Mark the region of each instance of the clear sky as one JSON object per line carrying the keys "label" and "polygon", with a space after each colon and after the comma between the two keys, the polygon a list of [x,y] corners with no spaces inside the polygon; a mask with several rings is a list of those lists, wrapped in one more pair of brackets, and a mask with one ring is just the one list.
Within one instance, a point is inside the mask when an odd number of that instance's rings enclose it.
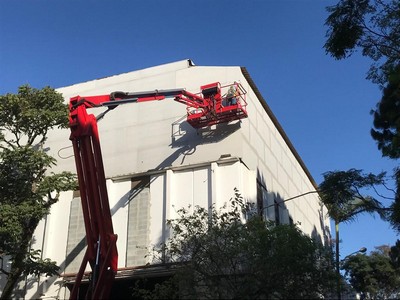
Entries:
{"label": "clear sky", "polygon": [[[365,79],[370,61],[358,54],[345,61],[336,61],[325,53],[323,46],[325,39],[326,6],[335,4],[337,0],[195,0],[124,0],[84,0],[78,1],[0,0],[0,94],[15,93],[19,85],[26,84],[39,88],[48,85],[55,88],[189,58],[197,65],[212,66],[245,66],[261,92],[301,156],[317,183],[322,181],[322,174],[327,171],[355,168],[371,172],[391,171],[396,162],[383,159],[369,133],[373,120],[369,113],[375,106],[381,95],[379,88]],[[386,244],[393,245],[398,237],[388,224],[380,221],[378,217],[362,216],[355,222],[341,226],[341,258],[365,245],[370,251],[375,246]],[[292,201],[303,201],[299,198]]]}

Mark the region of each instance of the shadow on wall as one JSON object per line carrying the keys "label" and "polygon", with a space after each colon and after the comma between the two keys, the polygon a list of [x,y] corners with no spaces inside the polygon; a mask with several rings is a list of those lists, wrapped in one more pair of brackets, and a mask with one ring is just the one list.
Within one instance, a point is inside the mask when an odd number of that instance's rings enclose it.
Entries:
{"label": "shadow on wall", "polygon": [[[35,294],[31,296],[31,299],[42,299],[41,297],[45,295],[45,288],[50,285],[54,285],[58,286],[57,289],[57,296],[54,296],[54,299],[63,299],[60,294],[63,286],[64,286],[64,281],[58,277],[54,276],[52,277],[46,278],[43,282],[39,284],[37,290]],[[39,281],[37,277],[29,277],[31,278],[26,278],[25,289],[24,293],[21,293],[20,297],[16,297],[19,299],[25,299],[26,295],[25,296],[25,291],[30,289],[34,287],[34,285],[39,283]]]}
{"label": "shadow on wall", "polygon": [[177,150],[161,162],[159,164],[154,170],[159,170],[171,166],[181,155],[182,157],[180,164],[184,164],[186,156],[193,155],[196,151],[197,146],[202,145],[220,142],[241,128],[241,120],[234,123],[224,123],[215,125],[211,127],[195,129],[186,121],[181,122],[182,118],[172,124],[171,139],[171,143],[169,146],[173,149]]}
{"label": "shadow on wall", "polygon": [[[330,231],[330,227],[325,223],[326,213],[324,214],[323,204],[320,201],[320,206],[318,211],[319,219],[319,231],[318,230],[315,224],[313,227],[313,231],[312,229],[311,237],[315,240],[321,243],[326,246],[330,246],[332,242],[331,237]],[[321,232],[322,232],[322,236],[321,236],[319,232]]]}
{"label": "shadow on wall", "polygon": [[[289,201],[303,201],[305,200],[300,198],[306,195],[293,195],[292,197],[285,199],[278,193],[268,191],[263,174],[257,169],[257,205],[259,213],[264,219],[272,221],[278,224],[292,224],[294,223],[292,215],[287,207],[286,202]],[[330,242],[330,233],[329,226],[326,225],[324,221],[323,209],[321,205],[318,210],[319,220],[319,228],[314,224],[311,236],[314,240],[328,245]],[[322,232],[322,237],[320,233],[320,232]]]}
{"label": "shadow on wall", "polygon": [[327,213],[326,212],[324,216],[324,211],[321,203],[321,207],[319,211],[318,210],[319,216],[320,226],[322,230],[323,234],[323,239],[324,245],[330,245],[332,242],[332,240],[330,228],[325,222],[325,219],[327,215]]}
{"label": "shadow on wall", "polygon": [[[184,164],[186,156],[195,154],[197,145],[201,145],[220,142],[241,128],[241,121],[230,123],[218,124],[210,128],[194,129],[190,124],[183,120],[186,116],[172,123],[171,144],[169,145],[172,149],[176,149],[173,153],[162,161],[153,169],[148,171],[161,170],[171,166],[178,159],[182,157],[180,164]],[[26,289],[32,288],[37,282],[39,285],[37,291],[32,297],[35,299],[40,297],[50,285],[59,285],[59,293],[65,281],[56,276],[46,278],[45,282],[40,282],[35,278],[28,279]],[[120,209],[126,207],[135,196],[141,192],[150,182],[146,182],[146,184],[140,184],[126,193],[117,202],[111,209],[112,216]],[[65,270],[68,266],[86,246],[86,240],[84,236],[69,254],[67,254],[66,258],[61,264]],[[153,178],[150,184],[155,179]]]}
{"label": "shadow on wall", "polygon": [[263,217],[264,220],[268,220],[273,222],[276,224],[289,224],[294,222],[281,195],[275,192],[269,191],[263,174],[257,168],[257,204],[258,214]]}

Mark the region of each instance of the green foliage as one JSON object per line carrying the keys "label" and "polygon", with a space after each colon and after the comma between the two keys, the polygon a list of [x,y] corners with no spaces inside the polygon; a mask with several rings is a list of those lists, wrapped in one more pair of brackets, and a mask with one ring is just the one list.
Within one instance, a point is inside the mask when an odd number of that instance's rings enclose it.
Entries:
{"label": "green foliage", "polygon": [[342,267],[345,271],[346,277],[347,275],[350,283],[356,291],[364,295],[369,294],[370,299],[387,299],[390,297],[400,296],[400,275],[399,270],[396,270],[389,257],[387,252],[383,251],[386,247],[377,247],[377,250],[370,253],[370,255],[363,255],[359,254],[348,257],[343,263]]}
{"label": "green foliage", "polygon": [[0,270],[9,277],[1,296],[2,300],[10,297],[12,288],[22,274],[44,274],[48,276],[57,274],[58,267],[49,259],[41,258],[39,250],[30,250],[30,244],[35,230],[39,222],[49,213],[51,205],[58,201],[60,192],[76,189],[76,180],[74,175],[67,172],[56,174],[49,172],[56,161],[43,150],[43,144],[46,140],[47,134],[52,128],[65,127],[68,123],[67,107],[62,96],[53,89],[47,87],[39,90],[26,86],[21,86],[17,94],[9,94],[0,96],[0,202],[1,206],[0,215],[0,255],[6,257],[11,261],[11,270]]}
{"label": "green foliage", "polygon": [[[400,64],[391,75],[389,78],[389,82],[383,91],[383,95],[380,102],[377,105],[377,109],[372,112],[374,119],[374,128],[370,130],[372,138],[377,142],[378,148],[381,151],[382,155],[394,159],[400,159]],[[396,185],[395,201],[391,204],[391,213],[389,217],[389,220],[392,226],[400,233],[400,169],[396,167],[394,174]]]}
{"label": "green foliage", "polygon": [[361,193],[366,189],[371,188],[373,189],[376,185],[380,185],[384,183],[384,177],[385,173],[375,175],[371,173],[363,175],[362,170],[351,169],[347,171],[331,171],[323,174],[324,180],[319,186],[321,200],[327,208],[330,216],[337,224],[340,223],[354,220],[357,215],[364,212],[371,213],[378,212],[383,218],[385,215],[381,203],[373,197],[364,195]]}
{"label": "green foliage", "polygon": [[382,84],[386,83],[389,75],[396,66],[400,64],[400,6],[397,0],[384,1],[380,0],[340,0],[337,5],[327,7],[327,10],[330,14],[326,20],[325,25],[329,27],[326,34],[327,40],[324,46],[327,52],[337,59],[343,59],[348,57],[357,50],[361,50],[363,56],[371,58],[375,63],[371,65],[367,78],[376,83]]}
{"label": "green foliage", "polygon": [[[330,251],[304,234],[294,225],[280,225],[276,226],[263,220],[255,214],[254,206],[246,203],[236,190],[236,197],[231,200],[229,207],[225,206],[219,210],[213,207],[209,210],[199,207],[178,210],[178,218],[168,222],[173,235],[161,250],[154,252],[154,261],[169,265],[177,266],[175,276],[159,285],[151,292],[146,291],[146,299],[174,298],[179,290],[179,297],[195,299],[246,299],[269,298],[273,299],[314,298],[318,297],[330,289],[334,274]],[[168,290],[176,294],[167,295]]]}
{"label": "green foliage", "polygon": [[390,206],[390,212],[388,216],[388,219],[392,226],[395,230],[400,233],[400,168],[396,168],[394,178],[395,178],[396,186],[395,198],[393,202]]}
{"label": "green foliage", "polygon": [[357,44],[358,40],[362,37],[363,31],[362,24],[364,15],[367,11],[368,5],[368,0],[363,0],[361,1],[340,1],[338,5],[329,7],[327,9],[330,14],[326,21],[326,25],[330,26],[328,34],[328,39],[325,45],[327,52],[331,53],[333,57],[340,59],[345,58],[352,54]]}
{"label": "green foliage", "polygon": [[377,105],[377,109],[372,112],[374,119],[373,125],[375,129],[371,129],[371,134],[374,140],[377,141],[378,149],[381,150],[383,156],[386,156],[395,159],[400,158],[400,64],[389,79],[389,82],[383,91],[383,95],[380,101]]}
{"label": "green foliage", "polygon": [[171,277],[163,278],[160,282],[152,283],[146,278],[135,281],[134,287],[132,289],[132,293],[133,299],[151,300],[156,299],[180,299],[179,289],[180,289],[179,282],[176,275],[175,277]]}
{"label": "green foliage", "polygon": [[44,275],[49,276],[58,275],[59,268],[56,264],[56,262],[52,261],[48,258],[44,259],[41,258],[41,251],[39,250],[30,250],[30,251],[27,256],[25,263],[26,267],[24,273],[27,274],[32,274],[38,276],[41,274],[46,274]]}
{"label": "green foliage", "polygon": [[[49,129],[59,127],[67,127],[68,123],[68,111],[61,94],[57,93],[54,89],[47,87],[40,90],[25,85],[20,87],[17,94],[7,94],[0,97],[0,130],[3,136],[1,140],[12,148],[24,144],[31,147],[35,143],[44,143]],[[6,138],[4,136],[7,131]]]}
{"label": "green foliage", "polygon": [[390,249],[389,255],[391,262],[395,269],[399,271],[400,273],[400,240],[397,240],[394,246],[393,245]]}

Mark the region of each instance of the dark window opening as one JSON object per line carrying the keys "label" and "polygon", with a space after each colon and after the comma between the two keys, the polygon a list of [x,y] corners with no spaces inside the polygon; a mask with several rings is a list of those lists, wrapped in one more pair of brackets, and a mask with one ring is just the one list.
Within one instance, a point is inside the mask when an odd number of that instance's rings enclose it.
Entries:
{"label": "dark window opening", "polygon": [[264,206],[263,199],[263,189],[260,183],[258,181],[257,183],[257,212],[258,216],[262,217],[263,215]]}
{"label": "dark window opening", "polygon": [[275,221],[276,225],[279,225],[280,223],[280,209],[279,204],[275,198],[274,202],[275,214]]}

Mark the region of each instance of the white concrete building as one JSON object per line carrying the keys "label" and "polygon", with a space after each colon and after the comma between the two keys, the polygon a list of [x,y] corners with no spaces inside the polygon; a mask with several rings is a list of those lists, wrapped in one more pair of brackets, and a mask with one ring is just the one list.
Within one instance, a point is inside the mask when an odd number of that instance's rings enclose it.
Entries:
{"label": "white concrete building", "polygon": [[[133,275],[136,267],[146,264],[146,247],[164,242],[168,234],[164,221],[175,217],[177,208],[195,205],[220,207],[234,196],[234,188],[238,189],[246,200],[256,202],[261,206],[265,217],[282,223],[297,222],[305,233],[324,240],[329,231],[329,221],[316,193],[311,193],[287,202],[282,201],[315,190],[317,185],[280,125],[256,87],[246,69],[242,67],[196,66],[189,60],[176,62],[82,83],[58,89],[68,102],[70,97],[77,96],[108,94],[114,91],[142,91],[159,89],[184,88],[192,93],[200,92],[200,86],[214,82],[220,82],[222,86],[239,81],[246,91],[248,118],[226,124],[221,124],[201,129],[194,129],[186,121],[186,106],[171,99],[121,105],[108,114],[98,123],[114,230],[118,235],[119,269],[116,284],[122,284],[121,277]],[[43,256],[58,262],[62,270],[61,277],[30,279],[21,288],[26,298],[61,299],[68,298],[69,290],[63,286],[65,280],[70,280],[79,268],[85,248],[85,233],[78,191],[63,193],[60,201],[52,207],[51,214],[37,227],[33,248],[42,249]],[[75,172],[75,164],[68,130],[58,130],[51,133],[47,145],[50,154],[58,159],[58,165],[53,172],[66,170]],[[95,116],[105,108],[90,109]]]}

